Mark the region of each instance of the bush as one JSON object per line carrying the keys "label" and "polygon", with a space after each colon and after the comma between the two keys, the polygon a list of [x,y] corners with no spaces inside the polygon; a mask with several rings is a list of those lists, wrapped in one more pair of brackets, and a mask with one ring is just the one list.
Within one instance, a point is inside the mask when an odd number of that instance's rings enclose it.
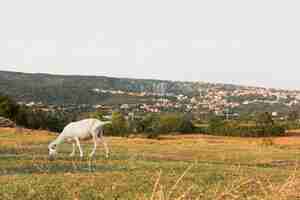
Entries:
{"label": "bush", "polygon": [[135,132],[142,133],[144,133],[147,137],[148,138],[157,138],[162,134],[167,134],[176,132],[185,133],[190,133],[194,131],[194,127],[190,116],[174,113],[166,113],[162,114],[150,113],[143,117],[143,118],[132,121],[130,123],[131,130],[135,130]]}
{"label": "bush", "polygon": [[129,126],[127,121],[122,113],[117,112],[113,112],[112,117],[112,135],[119,136],[127,137],[129,134]]}
{"label": "bush", "polygon": [[204,127],[201,131],[203,133],[214,135],[224,136],[228,136],[249,137],[261,137],[280,136],[284,136],[286,131],[286,129],[284,126],[275,124],[276,123],[270,124],[272,123],[268,124],[265,123],[261,124],[257,124],[254,126],[244,126],[237,123],[228,121],[224,121],[220,119],[212,119],[210,122],[209,126],[206,130]]}
{"label": "bush", "polygon": [[159,115],[153,113],[149,113],[151,114],[148,114],[144,117],[140,119],[137,119],[134,121],[136,132],[140,133],[144,133],[148,138],[157,138],[159,135]]}
{"label": "bush", "polygon": [[195,128],[192,121],[192,117],[189,115],[182,115],[180,120],[180,124],[179,127],[178,132],[183,133],[191,133],[195,131]]}
{"label": "bush", "polygon": [[93,118],[103,121],[105,121],[104,116],[104,114],[102,113],[103,112],[97,111],[92,113],[88,116],[91,118]]}
{"label": "bush", "polygon": [[75,120],[76,116],[71,114],[69,114],[62,112],[57,111],[53,112],[46,112],[38,110],[33,110],[29,108],[25,107],[20,107],[17,117],[16,116],[17,125],[33,129],[44,129],[56,132],[61,132],[65,126],[66,125],[71,122]]}
{"label": "bush", "polygon": [[179,130],[181,123],[181,116],[180,116],[176,114],[163,114],[165,115],[161,115],[159,119],[159,132],[162,133],[168,133],[177,132]]}
{"label": "bush", "polygon": [[7,96],[1,96],[0,94],[0,116],[11,119],[11,120],[15,121],[15,119],[17,116],[19,110],[19,106],[13,100]]}

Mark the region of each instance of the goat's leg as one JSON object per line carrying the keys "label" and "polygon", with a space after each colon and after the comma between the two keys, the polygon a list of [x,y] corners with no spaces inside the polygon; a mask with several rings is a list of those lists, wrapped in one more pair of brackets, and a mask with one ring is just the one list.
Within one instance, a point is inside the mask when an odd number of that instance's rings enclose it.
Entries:
{"label": "goat's leg", "polygon": [[101,141],[104,147],[106,155],[106,158],[110,157],[109,156],[109,149],[106,142],[101,134],[99,138],[97,139],[100,141]]}
{"label": "goat's leg", "polygon": [[78,138],[75,138],[75,140],[80,152],[80,156],[82,159],[83,155],[83,152],[81,147],[80,142]]}
{"label": "goat's leg", "polygon": [[92,151],[89,156],[92,157],[93,157],[96,151],[97,147],[97,136],[93,136],[94,146]]}
{"label": "goat's leg", "polygon": [[76,145],[73,141],[72,146],[73,149],[72,152],[70,155],[70,157],[74,157],[76,152]]}

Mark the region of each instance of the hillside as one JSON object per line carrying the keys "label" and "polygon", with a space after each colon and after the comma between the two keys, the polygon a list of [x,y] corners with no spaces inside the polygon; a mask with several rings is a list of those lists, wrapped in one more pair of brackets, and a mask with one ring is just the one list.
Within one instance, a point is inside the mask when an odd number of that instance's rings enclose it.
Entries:
{"label": "hillside", "polygon": [[[152,103],[156,102],[157,97],[166,96],[170,97],[174,103],[167,104],[172,107],[184,107],[185,110],[206,110],[216,112],[223,112],[228,108],[237,112],[245,112],[250,113],[256,110],[261,110],[281,112],[286,112],[300,103],[300,93],[297,91],[291,91],[254,87],[250,87],[227,84],[215,84],[199,82],[187,82],[141,79],[115,78],[100,76],[55,75],[47,74],[34,74],[15,72],[0,71],[0,93],[8,95],[21,102],[41,102],[45,104],[60,105],[72,104],[79,105],[84,104],[93,105],[102,104],[111,105],[139,103]],[[167,105],[160,105],[164,107]]]}
{"label": "hillside", "polygon": [[[139,79],[115,78],[100,76],[57,75],[45,74],[35,74],[15,72],[0,71],[0,86],[1,84],[0,93],[1,93],[11,96],[20,101],[41,101],[50,104],[91,104],[102,103],[119,102],[114,98],[119,98],[118,95],[102,94],[96,94],[91,91],[95,88],[106,90],[110,90],[141,93],[143,92],[162,95],[170,94],[172,95],[181,94],[190,95],[198,91],[197,84],[190,82],[165,81],[161,80]],[[141,100],[138,98],[126,98],[125,94],[125,101],[133,102]]]}
{"label": "hillside", "polygon": [[[38,102],[40,101],[49,104],[83,104],[114,103],[119,103],[120,95],[104,94],[105,93],[95,94],[91,89],[98,88],[108,90],[116,90],[136,92],[142,92],[163,93],[170,92],[179,93],[191,90],[187,87],[189,86],[182,87],[182,84],[166,81],[147,80],[127,79],[113,78],[98,76],[70,76],[41,74],[32,74],[12,72],[0,71],[0,93],[2,93],[13,97],[19,101],[23,101],[27,102],[32,101]],[[145,100],[144,98],[130,97],[122,94],[123,102],[136,102]]]}

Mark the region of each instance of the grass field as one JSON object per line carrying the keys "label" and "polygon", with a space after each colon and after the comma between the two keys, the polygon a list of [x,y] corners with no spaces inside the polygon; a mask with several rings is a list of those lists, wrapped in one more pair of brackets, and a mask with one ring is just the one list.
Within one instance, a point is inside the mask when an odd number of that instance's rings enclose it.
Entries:
{"label": "grass field", "polygon": [[[61,146],[59,156],[53,161],[48,160],[47,144],[56,137],[52,134],[41,131],[25,131],[20,133],[13,129],[0,129],[0,200],[33,199],[78,199],[133,199],[149,200],[192,199],[300,199],[300,172],[298,168],[300,152],[300,137],[296,136],[268,139],[247,139],[206,136],[200,135],[170,136],[155,140],[136,138],[107,138],[111,151],[110,159],[105,159],[102,147],[98,149],[96,158],[92,161],[86,158],[82,160],[78,157],[70,158],[71,144],[65,144]],[[91,149],[92,145],[86,142],[83,146],[86,156]]]}

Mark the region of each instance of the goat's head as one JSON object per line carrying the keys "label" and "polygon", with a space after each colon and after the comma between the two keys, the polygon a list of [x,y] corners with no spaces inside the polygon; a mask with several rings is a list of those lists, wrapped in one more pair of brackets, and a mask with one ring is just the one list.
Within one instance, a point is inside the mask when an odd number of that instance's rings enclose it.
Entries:
{"label": "goat's head", "polygon": [[49,152],[49,159],[52,160],[57,153],[56,147],[58,146],[55,144],[51,144],[48,146]]}

